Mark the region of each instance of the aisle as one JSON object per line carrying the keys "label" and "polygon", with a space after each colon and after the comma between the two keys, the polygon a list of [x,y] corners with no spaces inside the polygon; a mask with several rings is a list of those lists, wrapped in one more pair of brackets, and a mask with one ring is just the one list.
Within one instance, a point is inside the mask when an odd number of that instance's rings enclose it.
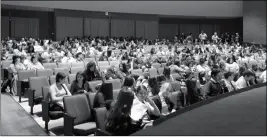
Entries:
{"label": "aisle", "polygon": [[37,136],[41,135],[43,136],[47,136],[47,134],[35,121],[16,101],[8,94],[4,93],[1,93],[1,135],[5,135],[7,136],[11,135],[14,136],[18,135],[23,136],[27,135],[30,136]]}

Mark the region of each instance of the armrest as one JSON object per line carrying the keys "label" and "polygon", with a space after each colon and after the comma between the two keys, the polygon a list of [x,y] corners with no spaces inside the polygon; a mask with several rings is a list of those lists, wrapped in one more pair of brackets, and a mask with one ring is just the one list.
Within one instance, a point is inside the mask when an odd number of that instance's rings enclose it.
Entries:
{"label": "armrest", "polygon": [[28,96],[29,102],[29,106],[34,106],[35,90],[33,89],[28,89]]}
{"label": "armrest", "polygon": [[43,100],[42,103],[42,115],[43,121],[48,122],[50,121],[49,114],[49,102]]}
{"label": "armrest", "polygon": [[110,136],[112,135],[108,133],[99,129],[97,129],[96,133],[95,131],[95,136]]}
{"label": "armrest", "polygon": [[75,117],[72,117],[70,116],[66,113],[64,113],[64,135],[67,136],[73,136],[74,122]]}

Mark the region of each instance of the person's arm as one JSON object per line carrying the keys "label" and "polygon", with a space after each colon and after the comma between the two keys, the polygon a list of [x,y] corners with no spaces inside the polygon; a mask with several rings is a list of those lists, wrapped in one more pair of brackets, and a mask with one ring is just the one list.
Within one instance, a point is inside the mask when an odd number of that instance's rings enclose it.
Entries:
{"label": "person's arm", "polygon": [[149,113],[150,113],[156,116],[160,116],[160,112],[158,108],[154,102],[155,101],[152,101],[149,97],[145,100],[152,106],[152,108],[148,107],[148,109]]}
{"label": "person's arm", "polygon": [[56,89],[51,87],[49,88],[49,92],[51,99],[51,101],[54,102],[62,101],[64,99],[62,98],[68,95],[58,96],[57,95],[57,94],[55,90]]}

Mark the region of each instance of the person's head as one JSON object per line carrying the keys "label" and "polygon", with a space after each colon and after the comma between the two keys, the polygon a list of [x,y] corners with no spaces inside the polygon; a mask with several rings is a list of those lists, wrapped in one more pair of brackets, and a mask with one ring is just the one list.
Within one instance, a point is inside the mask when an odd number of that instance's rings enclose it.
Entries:
{"label": "person's head", "polygon": [[163,74],[165,77],[170,77],[171,72],[170,67],[164,67]]}
{"label": "person's head", "polygon": [[245,72],[244,70],[243,76],[247,82],[248,81],[250,80],[254,77],[254,73],[248,70],[246,70]]}
{"label": "person's head", "polygon": [[119,70],[125,73],[127,72],[127,67],[125,63],[120,63],[119,66]]}
{"label": "person's head", "polygon": [[38,62],[38,57],[35,53],[33,56],[32,54],[31,61],[33,64],[39,63]]}
{"label": "person's head", "polygon": [[148,92],[146,87],[142,85],[141,85],[137,87],[136,91],[136,95],[138,99],[142,102],[144,102],[148,96]]}
{"label": "person's head", "polygon": [[83,54],[80,52],[76,54],[76,58],[80,60],[83,59]]}
{"label": "person's head", "polygon": [[80,72],[77,72],[75,82],[80,82],[84,83],[85,81],[85,75],[82,71],[78,71]]}
{"label": "person's head", "polygon": [[214,35],[217,35],[217,32],[214,32]]}
{"label": "person's head", "polygon": [[234,77],[234,73],[229,71],[224,74],[224,78],[229,81],[233,81]]}
{"label": "person's head", "polygon": [[253,64],[252,66],[252,70],[255,71],[257,71],[258,67],[258,65],[257,64]]}
{"label": "person's head", "polygon": [[133,78],[129,76],[128,76],[126,77],[125,78],[123,84],[122,88],[123,87],[126,87],[124,86],[129,87],[133,87],[134,86],[134,82],[135,82],[134,78]]}
{"label": "person's head", "polygon": [[221,72],[219,69],[215,68],[211,70],[211,77],[216,81],[220,81],[222,79]]}
{"label": "person's head", "polygon": [[226,62],[229,64],[233,64],[232,63],[236,62],[236,59],[234,55],[233,55],[229,57]]}
{"label": "person's head", "polygon": [[225,70],[226,68],[226,64],[225,63],[221,61],[219,64],[219,68],[222,70]]}
{"label": "person's head", "polygon": [[87,72],[94,72],[96,68],[96,65],[94,61],[90,61],[87,65],[87,69],[86,67]]}
{"label": "person's head", "polygon": [[12,59],[12,64],[16,64],[20,62],[20,56],[14,55]]}
{"label": "person's head", "polygon": [[204,58],[200,58],[199,60],[199,64],[202,65],[204,65],[205,61],[205,59]]}
{"label": "person's head", "polygon": [[170,95],[172,88],[171,84],[166,82],[167,83],[163,83],[160,89],[160,94],[165,97],[168,97]]}
{"label": "person's head", "polygon": [[65,75],[63,72],[58,72],[56,75],[56,83],[59,84],[64,84],[66,80],[65,81],[66,77],[66,73]]}

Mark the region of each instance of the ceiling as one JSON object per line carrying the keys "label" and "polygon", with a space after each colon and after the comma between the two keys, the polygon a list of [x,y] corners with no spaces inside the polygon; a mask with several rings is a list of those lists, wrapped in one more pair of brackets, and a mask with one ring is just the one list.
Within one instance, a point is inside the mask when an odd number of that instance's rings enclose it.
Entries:
{"label": "ceiling", "polygon": [[1,1],[1,4],[35,7],[40,7],[40,10],[46,10],[61,9],[84,10],[94,11],[115,12],[129,13],[154,14],[163,15],[194,16],[217,17],[242,17],[243,13],[243,1]]}

